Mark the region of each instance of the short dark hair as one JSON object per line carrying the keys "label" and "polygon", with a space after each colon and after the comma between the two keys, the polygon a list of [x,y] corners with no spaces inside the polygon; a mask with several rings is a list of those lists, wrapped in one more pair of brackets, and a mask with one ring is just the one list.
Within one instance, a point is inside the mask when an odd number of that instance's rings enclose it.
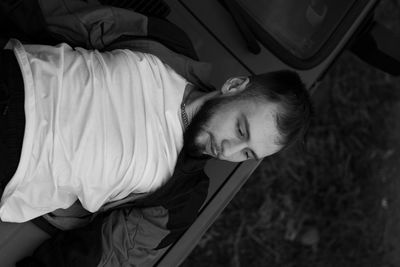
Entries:
{"label": "short dark hair", "polygon": [[257,75],[249,76],[249,83],[246,89],[240,93],[240,98],[247,98],[264,99],[270,102],[279,104],[280,106],[276,115],[277,127],[281,137],[278,144],[286,149],[299,141],[304,143],[307,130],[308,130],[313,112],[313,108],[311,103],[309,94],[304,84],[296,72],[288,70],[281,70]]}

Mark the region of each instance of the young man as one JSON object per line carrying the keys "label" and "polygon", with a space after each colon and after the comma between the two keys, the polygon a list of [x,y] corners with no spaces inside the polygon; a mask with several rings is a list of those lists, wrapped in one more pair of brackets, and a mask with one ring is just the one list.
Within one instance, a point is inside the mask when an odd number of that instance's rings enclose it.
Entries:
{"label": "young man", "polygon": [[[274,153],[302,137],[308,123],[310,106],[307,93],[296,74],[286,71],[251,77],[238,77],[228,80],[219,91],[208,92],[204,90],[204,64],[172,51],[152,40],[143,40],[134,36],[150,36],[151,30],[158,31],[157,41],[166,37],[160,30],[171,30],[166,23],[144,17],[131,11],[95,6],[86,1],[41,1],[41,8],[49,30],[75,45],[106,51],[102,52],[71,47],[64,44],[56,46],[26,46],[16,43],[12,44],[16,55],[8,53],[5,69],[13,76],[6,75],[6,84],[12,84],[11,100],[2,110],[7,122],[18,122],[8,127],[17,131],[17,136],[8,131],[4,134],[12,144],[7,148],[15,152],[14,169],[8,169],[10,181],[3,195],[2,215],[17,218],[33,218],[63,205],[73,205],[66,210],[57,210],[43,216],[51,225],[66,231],[59,233],[36,252],[33,261],[40,261],[40,266],[55,266],[61,262],[67,267],[79,262],[79,266],[117,266],[124,262],[137,265],[146,260],[158,250],[171,244],[194,220],[207,195],[208,179],[202,170],[206,160],[210,156],[232,161],[241,161],[251,158],[260,158]],[[163,44],[176,43],[172,47],[179,49],[182,43],[173,36]],[[131,174],[139,169],[140,173],[135,176]],[[26,125],[20,123],[26,116]],[[79,209],[80,203],[87,209]]]}
{"label": "young man", "polygon": [[[25,87],[25,115],[26,119],[21,156],[17,170],[3,193],[0,214],[3,221],[23,222],[62,208],[68,208],[78,200],[86,210],[94,213],[107,203],[122,200],[131,194],[148,194],[150,198],[157,193],[167,188],[180,153],[187,158],[200,159],[211,157],[236,162],[252,159],[259,159],[277,152],[303,137],[308,124],[311,110],[307,93],[298,76],[290,71],[274,72],[256,76],[231,78],[222,86],[221,90],[213,92],[203,92],[187,82],[155,57],[147,54],[118,50],[101,54],[95,51],[73,50],[63,44],[57,48],[42,46],[30,46],[30,52],[15,50],[21,54],[18,62],[29,62],[26,67],[17,63],[17,59],[8,53],[6,59],[13,61],[22,71],[23,82],[16,83]],[[94,66],[98,63],[91,53],[106,63],[97,70]],[[57,54],[61,54],[63,65],[54,64]],[[101,84],[102,75],[108,79]],[[49,53],[53,49],[57,49],[57,53]],[[15,78],[19,75],[14,73],[11,77]],[[85,62],[85,56],[91,59]]]}
{"label": "young man", "polygon": [[[223,160],[239,162],[250,159],[259,159],[275,153],[294,140],[302,137],[309,120],[310,106],[306,90],[295,73],[284,71],[249,77],[237,77],[229,79],[222,87],[220,91],[202,92],[153,55],[121,49],[101,53],[97,51],[75,48],[62,44],[57,46],[27,45],[14,41],[15,58],[7,51],[2,51],[14,64],[6,63],[14,68],[12,78],[23,80],[25,101],[25,116],[26,120],[20,159],[16,170],[4,191],[0,208],[0,217],[3,221],[24,222],[61,208],[66,209],[78,200],[87,211],[96,212],[106,203],[123,199],[132,193],[136,194],[153,192],[165,184],[172,174],[179,154],[183,147],[190,156],[197,157],[209,156]],[[20,87],[5,91],[12,96],[13,90],[22,91]]]}

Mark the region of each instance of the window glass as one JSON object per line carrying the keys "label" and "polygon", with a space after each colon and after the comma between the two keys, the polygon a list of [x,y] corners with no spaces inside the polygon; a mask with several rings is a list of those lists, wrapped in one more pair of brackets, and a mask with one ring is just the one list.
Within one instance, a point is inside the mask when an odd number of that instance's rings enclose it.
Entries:
{"label": "window glass", "polygon": [[315,54],[327,40],[356,0],[237,0],[240,6],[266,31],[277,41],[284,47],[297,57],[303,59],[309,58]]}

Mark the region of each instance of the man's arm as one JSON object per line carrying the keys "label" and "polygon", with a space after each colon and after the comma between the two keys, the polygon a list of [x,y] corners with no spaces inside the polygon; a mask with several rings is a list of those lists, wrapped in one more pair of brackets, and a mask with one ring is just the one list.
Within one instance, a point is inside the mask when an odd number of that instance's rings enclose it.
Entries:
{"label": "man's arm", "polygon": [[100,215],[90,224],[82,228],[61,232],[41,245],[35,252],[32,257],[27,258],[20,262],[18,266],[38,266],[42,267],[53,266],[65,267],[76,266],[88,267],[93,266],[126,266],[128,263],[138,265],[150,260],[155,256],[157,252],[156,248],[161,240],[167,235],[169,231],[165,229],[166,225],[168,211],[159,206],[155,208],[139,209],[124,209],[116,210],[106,215]]}
{"label": "man's arm", "polygon": [[[182,190],[178,187],[176,192],[172,191],[166,199],[165,205],[160,206],[136,208],[128,206],[100,214],[87,226],[77,229],[60,232],[50,239],[46,241],[36,250],[32,256],[21,261],[17,267],[51,267],[55,266],[64,267],[90,267],[100,266],[104,267],[127,266],[142,266],[151,263],[162,249],[166,248],[176,241],[193,222],[196,218],[199,210],[206,198],[208,187],[208,179],[201,179],[194,187],[189,186]],[[192,181],[188,180],[190,186]]]}

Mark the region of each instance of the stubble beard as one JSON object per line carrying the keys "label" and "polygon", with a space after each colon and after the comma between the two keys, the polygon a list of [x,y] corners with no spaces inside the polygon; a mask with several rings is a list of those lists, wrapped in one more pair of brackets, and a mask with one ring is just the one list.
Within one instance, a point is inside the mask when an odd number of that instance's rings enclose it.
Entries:
{"label": "stubble beard", "polygon": [[203,135],[212,134],[207,132],[208,125],[212,118],[226,101],[225,99],[221,98],[212,98],[204,103],[199,110],[195,115],[192,120],[190,124],[184,133],[184,149],[186,153],[194,157],[204,157],[205,145],[201,140],[204,140]]}

